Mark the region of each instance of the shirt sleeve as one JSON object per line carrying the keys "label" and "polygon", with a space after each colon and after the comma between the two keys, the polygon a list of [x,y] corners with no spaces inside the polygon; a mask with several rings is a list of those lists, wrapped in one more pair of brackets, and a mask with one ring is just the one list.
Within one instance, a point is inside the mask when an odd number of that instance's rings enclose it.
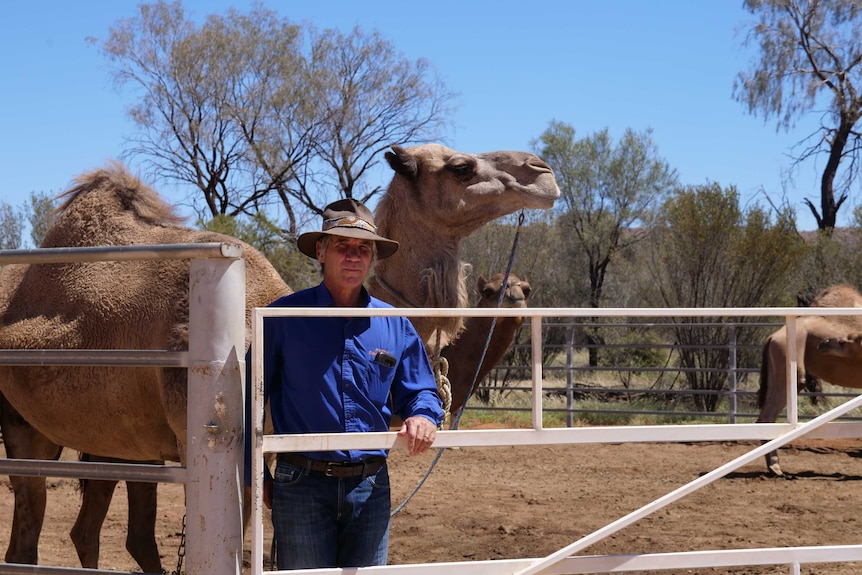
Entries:
{"label": "shirt sleeve", "polygon": [[412,324],[408,319],[402,317],[405,343],[391,391],[393,412],[397,414],[403,419],[419,415],[428,418],[437,426],[441,424],[444,416],[435,378],[423,343]]}

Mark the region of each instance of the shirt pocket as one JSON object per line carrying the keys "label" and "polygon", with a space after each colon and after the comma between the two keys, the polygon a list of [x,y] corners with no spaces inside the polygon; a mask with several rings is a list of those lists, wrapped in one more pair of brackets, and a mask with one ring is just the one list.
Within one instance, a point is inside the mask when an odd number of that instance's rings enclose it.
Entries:
{"label": "shirt pocket", "polygon": [[370,397],[374,401],[381,404],[386,402],[394,377],[397,368],[397,364],[389,365],[375,361],[370,361],[367,366],[367,371],[368,375],[367,382]]}

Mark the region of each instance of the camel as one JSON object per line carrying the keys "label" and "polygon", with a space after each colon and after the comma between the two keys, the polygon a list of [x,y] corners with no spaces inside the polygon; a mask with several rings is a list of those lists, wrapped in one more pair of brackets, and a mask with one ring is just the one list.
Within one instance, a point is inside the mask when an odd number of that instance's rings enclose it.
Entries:
{"label": "camel", "polygon": [[[797,379],[800,388],[810,375],[833,384],[853,388],[862,388],[862,379],[859,375],[862,361],[850,352],[852,345],[847,343],[847,335],[857,330],[862,331],[862,316],[803,316],[796,321]],[[757,423],[774,423],[786,405],[787,375],[786,365],[787,335],[786,325],[769,336],[763,347],[758,405],[760,411]],[[812,307],[862,307],[862,295],[849,285],[842,284],[825,289],[812,303]],[[778,452],[774,451],[766,455],[766,467],[776,476],[784,475],[779,465]],[[849,351],[843,354],[842,349]]]}
{"label": "camel", "polygon": [[[460,412],[473,390],[500,361],[509,349],[519,328],[523,323],[524,317],[498,317],[489,343],[488,334],[494,317],[470,317],[465,320],[464,330],[455,342],[443,349],[441,354],[449,363],[448,377],[451,385],[452,394],[451,413],[456,414]],[[503,308],[525,308],[532,289],[528,281],[510,273],[506,287],[503,283],[505,273],[498,273],[489,280],[480,275],[477,280],[476,287],[479,296],[476,307],[483,308],[495,308],[499,306]],[[477,365],[487,343],[487,347],[481,367]],[[504,295],[501,303],[500,296],[502,291]]]}
{"label": "camel", "polygon": [[[472,155],[433,144],[405,148],[395,145],[385,158],[396,173],[375,214],[381,233],[401,242],[399,263],[376,270],[377,296],[397,306],[405,301],[438,306],[459,304],[464,282],[456,252],[459,240],[491,220],[523,208],[550,208],[560,193],[551,169],[537,157],[526,152],[494,152]],[[64,446],[105,458],[138,461],[184,461],[186,371],[166,368],[0,366],[0,422],[9,458],[56,459]],[[187,348],[188,262],[106,262],[89,264],[49,265],[8,265],[0,270],[0,348],[113,348],[182,350]],[[77,178],[75,187],[67,192],[41,247],[213,242],[238,242],[228,236],[189,229],[157,193],[133,177],[119,163]],[[12,477],[16,508],[6,562],[36,564],[38,539],[44,515],[46,491],[44,478]],[[259,252],[243,244],[248,276],[246,310],[263,306],[292,291]],[[425,342],[436,332],[444,339],[457,332],[460,325],[443,318],[444,325],[424,321]],[[101,520],[91,507],[80,514],[89,518],[97,535]],[[113,482],[89,482],[105,490]],[[97,414],[82,425],[81,413]],[[142,505],[152,505],[152,497],[142,497]]]}

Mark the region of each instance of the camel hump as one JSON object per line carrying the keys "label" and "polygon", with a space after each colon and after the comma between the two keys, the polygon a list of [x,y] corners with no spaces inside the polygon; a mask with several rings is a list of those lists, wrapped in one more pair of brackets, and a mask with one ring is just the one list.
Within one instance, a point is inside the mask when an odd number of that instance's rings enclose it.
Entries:
{"label": "camel hump", "polygon": [[110,161],[106,166],[81,175],[74,179],[72,187],[59,196],[61,203],[54,213],[55,218],[80,207],[91,215],[95,213],[112,214],[118,211],[128,212],[149,225],[175,226],[183,223],[186,219],[177,214],[173,206],[166,203],[157,192],[129,172],[125,165],[117,161]]}

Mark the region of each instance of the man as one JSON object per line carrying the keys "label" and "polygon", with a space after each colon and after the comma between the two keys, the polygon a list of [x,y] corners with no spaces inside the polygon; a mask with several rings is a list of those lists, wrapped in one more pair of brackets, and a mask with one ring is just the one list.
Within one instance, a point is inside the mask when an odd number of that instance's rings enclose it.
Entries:
{"label": "man", "polygon": [[[435,380],[422,342],[409,320],[403,317],[302,317],[265,319],[263,361],[264,392],[269,404],[275,434],[388,431],[393,412],[404,420],[398,434],[406,437],[410,455],[423,453],[432,445],[443,416]],[[265,501],[271,501],[278,569],[372,566],[386,564],[391,504],[386,450],[343,450],[339,451],[279,454],[274,480],[265,482]],[[323,280],[318,286],[281,298],[270,305],[276,307],[391,307],[369,295],[363,284],[376,258],[390,257],[399,247],[399,243],[377,235],[371,211],[351,198],[331,203],[324,211],[322,230],[302,234],[296,242],[300,252],[321,262]]]}

